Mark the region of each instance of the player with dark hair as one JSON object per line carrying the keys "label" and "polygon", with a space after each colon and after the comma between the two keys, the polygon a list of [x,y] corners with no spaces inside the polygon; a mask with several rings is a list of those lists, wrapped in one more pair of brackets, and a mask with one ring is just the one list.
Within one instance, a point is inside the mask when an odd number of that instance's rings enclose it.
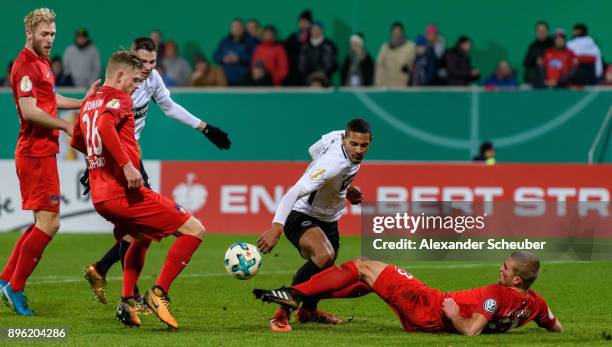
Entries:
{"label": "player with dark hair", "polygon": [[254,289],[255,296],[265,302],[275,302],[294,309],[307,297],[332,298],[354,297],[360,295],[352,290],[358,283],[370,288],[386,302],[398,317],[406,332],[450,332],[472,336],[484,333],[501,333],[533,321],[539,326],[553,332],[562,332],[562,326],[549,308],[545,300],[536,292],[529,288],[538,277],[540,265],[537,255],[524,251],[516,251],[509,256],[500,267],[498,283],[476,288],[452,292],[442,292],[437,289],[429,288],[410,273],[395,266],[372,260],[358,259],[328,269],[312,277],[309,281],[287,288],[272,290]]}
{"label": "player with dark hair", "polygon": [[135,120],[130,95],[140,84],[143,62],[133,52],[119,51],[112,55],[107,65],[104,86],[85,101],[75,125],[71,146],[86,154],[89,168],[92,200],[96,211],[115,226],[114,233],[117,240],[128,234],[133,238],[125,257],[121,300],[116,311],[117,318],[127,326],[140,326],[134,288],[144,264],[146,253],[152,241],[158,241],[170,235],[177,237],[169,249],[165,262],[153,288],[147,291],[144,297],[148,307],[169,327],[178,328],[178,324],[170,312],[169,299],[167,294],[172,283],[187,264],[199,246],[205,230],[199,221],[173,201],[143,186],[144,181],[140,171],[140,150],[134,134]]}
{"label": "player with dark hair", "polygon": [[[313,160],[297,183],[284,195],[276,211],[271,228],[262,234],[257,243],[258,248],[265,253],[269,253],[276,244],[283,232],[287,238],[296,248],[306,262],[296,273],[293,280],[294,285],[307,281],[314,275],[334,264],[340,244],[338,222],[345,208],[345,198],[352,204],[359,204],[362,200],[362,193],[351,184],[372,141],[372,132],[368,123],[362,119],[354,119],[348,123],[345,130],[334,131],[327,134],[309,148],[309,153]],[[317,299],[306,297],[296,315],[299,322],[317,322],[327,324],[342,324],[343,320],[327,313],[317,310]],[[275,331],[291,331],[289,324],[290,309],[280,308],[270,322],[271,329]]]}
{"label": "player with dark hair", "polygon": [[[201,132],[216,146],[222,150],[228,150],[232,145],[227,133],[209,123],[205,122],[194,116],[173,100],[160,75],[155,69],[157,61],[157,47],[151,38],[145,37],[140,37],[133,40],[131,50],[143,61],[142,76],[142,82],[132,95],[132,99],[135,122],[134,138],[138,141],[145,125],[145,121],[148,114],[148,109],[151,99],[159,106],[166,116],[197,130]],[[84,273],[91,286],[92,291],[101,303],[106,303],[105,286],[105,276],[110,267],[121,259],[123,265],[126,253],[132,240],[126,231],[126,237],[114,244],[100,260],[95,263],[85,266]],[[141,161],[140,168],[145,187],[150,188],[148,176]],[[146,305],[142,305],[143,296],[138,295],[138,288],[136,288],[137,296],[140,306],[146,314]],[[80,180],[86,187],[88,184],[88,172]],[[89,191],[85,189],[85,194]]]}
{"label": "player with dark hair", "polygon": [[[72,136],[72,125],[64,120],[58,118],[58,109],[77,109],[81,106],[82,100],[65,97],[55,92],[55,82],[49,57],[56,35],[56,14],[47,8],[39,8],[28,13],[24,19],[26,39],[25,46],[15,60],[10,75],[11,85],[20,123],[20,128],[15,155],[15,163],[22,199],[22,210],[33,210],[34,223],[28,227],[15,244],[4,268],[0,275],[0,290],[3,301],[18,315],[32,315],[32,311],[28,306],[24,290],[27,280],[38,264],[46,247],[60,227],[60,187],[56,157],[59,150],[59,129]],[[97,80],[90,87],[86,95],[91,95],[101,81]]]}

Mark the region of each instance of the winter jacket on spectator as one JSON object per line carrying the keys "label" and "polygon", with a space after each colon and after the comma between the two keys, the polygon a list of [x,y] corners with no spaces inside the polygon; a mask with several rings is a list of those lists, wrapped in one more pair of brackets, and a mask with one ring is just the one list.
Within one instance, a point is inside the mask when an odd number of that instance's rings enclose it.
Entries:
{"label": "winter jacket on spectator", "polygon": [[309,34],[308,30],[291,33],[284,43],[285,50],[287,54],[288,58],[288,62],[289,68],[288,75],[285,81],[285,85],[298,85],[303,84],[299,70],[299,63],[300,55],[302,47],[309,41]]}
{"label": "winter jacket on spectator", "polygon": [[473,81],[479,79],[471,74],[472,68],[471,59],[460,47],[456,47],[446,52],[445,61],[447,70],[448,80],[448,85],[453,85],[457,86],[468,85]]}
{"label": "winter jacket on spectator", "polygon": [[495,74],[493,74],[488,77],[487,77],[483,83],[483,85],[487,87],[504,88],[514,88],[518,87],[518,81],[512,76],[508,78],[503,78],[505,79],[500,78]]}
{"label": "winter jacket on spectator", "polygon": [[[253,51],[252,40],[245,35],[238,41],[234,41],[231,35],[227,35],[219,44],[214,54],[214,59],[218,64],[222,65],[225,76],[230,86],[233,85],[239,85],[248,72],[251,62],[251,58]],[[224,63],[224,57],[229,54],[235,54],[238,58],[237,62],[233,63]]]}
{"label": "winter jacket on spectator", "polygon": [[543,58],[543,64],[545,71],[547,81],[554,81],[560,84],[567,84],[570,72],[576,67],[577,62],[575,54],[567,48],[559,49],[553,47],[547,49]]}
{"label": "winter jacket on spectator", "polygon": [[366,53],[363,57],[359,57],[352,54],[347,54],[343,63],[341,72],[342,84],[346,86],[370,86],[373,84],[374,70],[374,65],[372,57]]}
{"label": "winter jacket on spectator", "polygon": [[279,43],[261,42],[256,48],[252,58],[252,64],[255,64],[260,61],[265,65],[265,67],[269,72],[274,85],[281,86],[288,73],[288,59],[283,45]]}
{"label": "winter jacket on spectator", "polygon": [[171,58],[167,56],[161,60],[161,65],[162,65],[167,76],[172,80],[179,86],[184,86],[189,84],[190,77],[192,73],[192,69],[188,62],[182,57],[177,55],[176,57]]}
{"label": "winter jacket on spectator", "polygon": [[64,74],[71,79],[75,86],[80,87],[87,87],[100,77],[101,69],[100,53],[97,47],[89,40],[86,44],[80,47],[75,44],[70,45],[65,49],[62,61]]}
{"label": "winter jacket on spectator", "polygon": [[223,87],[227,86],[227,81],[224,74],[222,68],[215,66],[209,65],[204,72],[197,73],[198,71],[194,72],[191,79],[191,85],[197,87]]}
{"label": "winter jacket on spectator", "polygon": [[302,46],[301,49],[298,68],[303,82],[306,81],[308,77],[313,73],[319,71],[323,72],[328,79],[330,79],[334,72],[338,69],[337,54],[337,49],[335,44],[330,40],[322,36],[322,40],[313,44],[312,39],[306,44]]}
{"label": "winter jacket on spectator", "polygon": [[576,37],[567,43],[567,47],[576,55],[579,65],[588,65],[593,64],[595,77],[597,79],[601,78],[603,74],[603,63],[600,49],[592,38],[592,36],[584,36]]}
{"label": "winter jacket on spectator", "polygon": [[411,69],[411,74],[410,78],[409,85],[414,86],[424,86],[433,85],[436,77],[437,71],[437,58],[435,52],[432,47],[427,47],[425,55],[417,55],[414,63]]}
{"label": "winter jacket on spectator", "polygon": [[416,54],[416,47],[414,43],[410,41],[405,41],[401,44],[394,47],[388,42],[384,43],[381,47],[376,61],[375,82],[376,86],[399,87],[405,87],[408,83],[410,76],[409,71],[414,62]]}
{"label": "winter jacket on spectator", "polygon": [[523,65],[525,69],[524,74],[524,81],[535,86],[541,86],[543,82],[544,76],[542,67],[538,63],[538,59],[543,57],[544,54],[547,49],[554,46],[554,40],[549,36],[545,41],[534,40],[530,45],[523,61]]}

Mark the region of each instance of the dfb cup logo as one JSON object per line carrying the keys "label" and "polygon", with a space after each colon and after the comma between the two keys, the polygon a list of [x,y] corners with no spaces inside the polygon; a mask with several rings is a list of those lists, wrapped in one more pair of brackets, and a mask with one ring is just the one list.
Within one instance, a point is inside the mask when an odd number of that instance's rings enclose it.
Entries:
{"label": "dfb cup logo", "polygon": [[207,189],[202,184],[194,184],[196,176],[192,173],[188,173],[186,178],[188,182],[177,185],[174,189],[172,194],[175,201],[186,208],[188,210],[194,213],[201,209],[205,205],[208,194]]}
{"label": "dfb cup logo", "polygon": [[484,310],[489,313],[491,313],[491,314],[495,312],[497,304],[495,299],[488,299],[484,302],[483,306]]}

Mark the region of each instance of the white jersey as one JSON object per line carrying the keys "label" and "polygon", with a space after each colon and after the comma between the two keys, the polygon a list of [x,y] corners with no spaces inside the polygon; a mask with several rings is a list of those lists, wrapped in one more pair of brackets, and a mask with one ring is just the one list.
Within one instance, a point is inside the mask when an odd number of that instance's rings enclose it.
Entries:
{"label": "white jersey", "polygon": [[162,78],[156,70],[152,70],[147,79],[141,82],[139,88],[135,90],[132,95],[133,109],[135,121],[135,127],[134,132],[136,140],[139,140],[142,131],[144,127],[146,118],[148,114],[149,103],[151,99],[160,106],[162,110],[167,116],[176,120],[193,128],[197,128],[200,124],[201,120],[191,114],[182,107],[174,102],[170,96],[170,92],[165,85]]}
{"label": "white jersey", "polygon": [[347,190],[360,168],[360,164],[353,163],[349,158],[342,144],[342,136],[344,130],[330,132],[310,147],[309,152],[313,160],[297,183],[309,194],[299,198],[292,209],[326,222],[334,222],[340,219],[344,209]]}

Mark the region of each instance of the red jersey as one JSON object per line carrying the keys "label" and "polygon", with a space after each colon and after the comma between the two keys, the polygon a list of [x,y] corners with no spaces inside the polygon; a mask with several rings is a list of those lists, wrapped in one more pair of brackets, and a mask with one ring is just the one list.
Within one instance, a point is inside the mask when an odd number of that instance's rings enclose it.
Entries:
{"label": "red jersey", "polygon": [[[128,193],[139,193],[138,188],[128,191],[127,184],[122,167],[130,160],[137,170],[140,168],[140,152],[134,136],[134,119],[131,96],[126,93],[112,87],[104,86],[84,101],[80,111],[78,120],[75,124],[72,146],[82,152],[86,153],[89,170],[92,200],[94,204],[100,202],[128,195]],[[113,139],[105,130],[109,128],[114,128]],[[119,141],[111,141],[117,136]]]}
{"label": "red jersey", "polygon": [[[532,290],[525,293],[521,293],[517,291],[499,284],[495,284],[487,286],[454,292],[443,293],[444,297],[452,298],[456,301],[460,308],[460,313],[462,317],[467,318],[471,317],[473,313],[480,313],[489,321],[488,325],[483,329],[483,333],[501,333],[513,328],[519,327],[533,320],[542,328],[550,329],[555,325],[556,319],[545,301],[539,294]],[[454,328],[451,323],[447,330],[454,331]]]}
{"label": "red jersey", "polygon": [[567,75],[571,68],[573,68],[577,63],[576,57],[574,53],[570,50],[566,48],[559,50],[553,47],[546,50],[543,58],[546,71],[546,79],[549,80],[559,81],[559,80]]}
{"label": "red jersey", "polygon": [[58,112],[55,91],[55,82],[49,59],[40,57],[25,47],[14,61],[10,78],[14,98],[20,121],[20,130],[15,155],[37,157],[55,155],[60,151],[58,142],[59,130],[44,128],[24,120],[19,104],[18,99],[22,97],[31,97],[36,98],[36,106],[55,118],[59,117]]}

